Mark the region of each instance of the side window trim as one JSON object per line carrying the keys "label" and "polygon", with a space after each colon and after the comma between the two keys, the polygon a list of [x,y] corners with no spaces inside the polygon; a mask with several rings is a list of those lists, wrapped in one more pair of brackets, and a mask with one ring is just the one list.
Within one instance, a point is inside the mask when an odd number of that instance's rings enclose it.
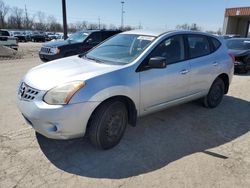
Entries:
{"label": "side window trim", "polygon": [[187,59],[185,39],[184,35],[186,34],[175,34],[177,35],[173,35],[164,39],[154,48],[153,48],[147,57],[144,58],[144,59],[138,67],[137,66],[136,72],[140,72],[145,71],[150,69],[144,66],[148,63],[148,62],[150,58],[150,57],[155,49],[164,41],[168,40],[170,38],[178,36],[181,36],[183,40],[184,50],[184,59],[179,61],[167,64],[168,65],[179,63],[187,60],[186,57]]}

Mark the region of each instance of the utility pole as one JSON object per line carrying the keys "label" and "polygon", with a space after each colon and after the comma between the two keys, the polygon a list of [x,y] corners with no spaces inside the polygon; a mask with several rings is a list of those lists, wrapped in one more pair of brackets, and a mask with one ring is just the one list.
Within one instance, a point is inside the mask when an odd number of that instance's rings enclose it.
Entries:
{"label": "utility pole", "polygon": [[124,26],[124,12],[125,14],[124,7],[124,3],[126,2],[122,1],[121,2],[122,7],[121,10],[121,30],[123,30]]}
{"label": "utility pole", "polygon": [[25,5],[25,25],[26,29],[30,29],[28,28],[29,26],[29,21],[27,9],[26,4]]}
{"label": "utility pole", "polygon": [[66,8],[66,0],[62,0],[62,7],[63,21],[63,25],[64,39],[65,41],[67,38],[67,23]]}
{"label": "utility pole", "polygon": [[101,29],[101,22],[100,17],[99,15],[98,20],[99,29]]}

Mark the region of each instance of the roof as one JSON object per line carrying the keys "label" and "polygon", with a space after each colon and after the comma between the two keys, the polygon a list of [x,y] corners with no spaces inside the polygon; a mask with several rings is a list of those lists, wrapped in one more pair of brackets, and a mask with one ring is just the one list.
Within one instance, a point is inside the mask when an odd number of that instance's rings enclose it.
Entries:
{"label": "roof", "polygon": [[97,29],[93,30],[89,29],[90,30],[86,29],[84,30],[80,30],[76,32],[81,32],[90,33],[104,31],[114,31],[115,33],[115,31],[119,32],[119,30],[108,30],[104,29],[106,30],[101,29]]}
{"label": "roof", "polygon": [[225,11],[225,16],[250,16],[250,7],[237,7],[233,8],[227,8]]}
{"label": "roof", "polygon": [[141,29],[143,30],[132,30],[124,32],[122,33],[125,34],[129,34],[144,35],[153,36],[157,37],[165,33],[171,32],[170,31],[158,30],[145,30]]}
{"label": "roof", "polygon": [[198,31],[184,30],[166,30],[168,31],[160,30],[145,30],[141,29],[143,30],[133,30],[124,32],[121,34],[129,34],[142,35],[158,37],[164,34],[176,33],[179,34],[200,34],[210,36],[216,37],[215,36],[208,33]]}

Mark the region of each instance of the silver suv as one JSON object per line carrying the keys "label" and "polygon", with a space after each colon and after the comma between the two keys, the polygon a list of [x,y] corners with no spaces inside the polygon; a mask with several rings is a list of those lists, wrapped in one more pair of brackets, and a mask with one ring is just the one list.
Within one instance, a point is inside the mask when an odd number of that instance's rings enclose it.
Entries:
{"label": "silver suv", "polygon": [[224,96],[228,91],[234,69],[234,62],[221,39],[211,35],[199,32],[183,31],[155,32],[139,30],[121,33],[104,42],[87,53],[83,55],[69,57],[38,66],[29,71],[20,82],[18,97],[18,107],[29,124],[39,133],[47,137],[57,139],[66,139],[84,136],[87,131],[92,144],[103,149],[108,149],[118,144],[124,133],[125,129],[128,124],[135,126],[137,117],[152,113],[166,108],[175,105],[197,99],[202,98],[205,107],[212,108],[218,106]]}

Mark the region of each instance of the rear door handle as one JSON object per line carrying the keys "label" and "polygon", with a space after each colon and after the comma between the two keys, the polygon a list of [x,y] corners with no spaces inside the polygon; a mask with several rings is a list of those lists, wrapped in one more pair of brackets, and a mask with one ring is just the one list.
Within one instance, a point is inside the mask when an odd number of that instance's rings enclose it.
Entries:
{"label": "rear door handle", "polygon": [[180,74],[184,75],[190,72],[188,71],[190,70],[183,69],[185,70],[180,71]]}
{"label": "rear door handle", "polygon": [[213,62],[212,65],[214,66],[218,66],[218,62]]}

